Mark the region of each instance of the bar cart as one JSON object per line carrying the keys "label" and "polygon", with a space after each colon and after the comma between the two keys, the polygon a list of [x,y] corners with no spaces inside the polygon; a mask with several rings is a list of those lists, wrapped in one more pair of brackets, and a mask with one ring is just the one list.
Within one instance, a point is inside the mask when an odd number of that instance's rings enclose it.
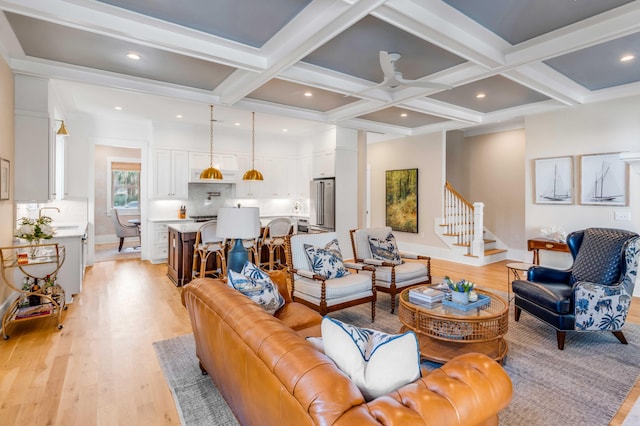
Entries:
{"label": "bar cart", "polygon": [[[57,243],[35,244],[4,247],[0,247],[0,270],[3,282],[12,290],[19,294],[2,318],[2,335],[5,340],[9,338],[7,328],[11,323],[55,316],[57,320],[57,328],[62,329],[61,317],[62,311],[67,309],[64,290],[57,282],[57,274],[65,259],[65,248]],[[17,280],[21,280],[21,285],[16,284]]]}

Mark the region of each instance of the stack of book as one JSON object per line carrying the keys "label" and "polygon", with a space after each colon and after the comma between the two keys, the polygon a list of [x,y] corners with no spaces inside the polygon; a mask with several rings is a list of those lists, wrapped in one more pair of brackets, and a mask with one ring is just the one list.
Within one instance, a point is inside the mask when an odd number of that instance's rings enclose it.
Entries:
{"label": "stack of book", "polygon": [[442,302],[445,296],[445,292],[431,287],[422,287],[418,288],[409,290],[409,302],[423,306],[432,307]]}

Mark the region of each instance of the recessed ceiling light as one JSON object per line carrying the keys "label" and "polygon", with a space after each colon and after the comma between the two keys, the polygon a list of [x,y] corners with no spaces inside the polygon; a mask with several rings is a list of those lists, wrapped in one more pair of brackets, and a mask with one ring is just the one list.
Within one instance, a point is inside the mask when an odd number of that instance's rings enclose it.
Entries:
{"label": "recessed ceiling light", "polygon": [[620,59],[621,62],[627,62],[632,60],[635,59],[635,55],[631,54],[624,54]]}
{"label": "recessed ceiling light", "polygon": [[310,92],[305,92],[304,95],[306,97],[311,97],[314,95]]}
{"label": "recessed ceiling light", "polygon": [[183,115],[181,114],[177,114],[176,117],[177,118],[181,119],[182,117],[183,119]]}
{"label": "recessed ceiling light", "polygon": [[236,126],[240,126],[240,124],[241,123],[237,122],[233,124]]}
{"label": "recessed ceiling light", "polygon": [[114,109],[119,111],[122,110],[122,107],[118,106],[115,106]]}
{"label": "recessed ceiling light", "polygon": [[286,129],[283,129],[283,132],[288,132],[288,129],[284,128]]}
{"label": "recessed ceiling light", "polygon": [[139,54],[132,52],[128,52],[126,56],[130,59],[135,60],[140,60],[141,58]]}
{"label": "recessed ceiling light", "polygon": [[401,113],[400,116],[402,117],[406,117],[409,115],[406,113]]}
{"label": "recessed ceiling light", "polygon": [[479,92],[476,96],[477,99],[482,99],[486,97],[486,94],[481,92],[480,94]]}

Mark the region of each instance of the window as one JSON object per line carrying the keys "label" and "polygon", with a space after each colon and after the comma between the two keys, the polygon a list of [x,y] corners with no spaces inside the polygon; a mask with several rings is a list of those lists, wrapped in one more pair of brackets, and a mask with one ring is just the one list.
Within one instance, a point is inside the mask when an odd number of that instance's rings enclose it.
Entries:
{"label": "window", "polygon": [[111,164],[111,199],[113,208],[124,208],[139,209],[140,185],[140,163],[130,162],[119,162],[113,161]]}

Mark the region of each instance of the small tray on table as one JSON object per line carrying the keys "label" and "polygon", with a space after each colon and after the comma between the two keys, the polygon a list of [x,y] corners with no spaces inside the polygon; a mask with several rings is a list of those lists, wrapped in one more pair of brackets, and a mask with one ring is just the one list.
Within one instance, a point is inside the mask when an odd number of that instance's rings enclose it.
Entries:
{"label": "small tray on table", "polygon": [[471,302],[467,304],[460,304],[452,301],[446,297],[442,301],[443,306],[447,306],[464,311],[468,311],[473,309],[486,307],[491,303],[491,299],[488,295],[478,294],[478,300],[474,302]]}

